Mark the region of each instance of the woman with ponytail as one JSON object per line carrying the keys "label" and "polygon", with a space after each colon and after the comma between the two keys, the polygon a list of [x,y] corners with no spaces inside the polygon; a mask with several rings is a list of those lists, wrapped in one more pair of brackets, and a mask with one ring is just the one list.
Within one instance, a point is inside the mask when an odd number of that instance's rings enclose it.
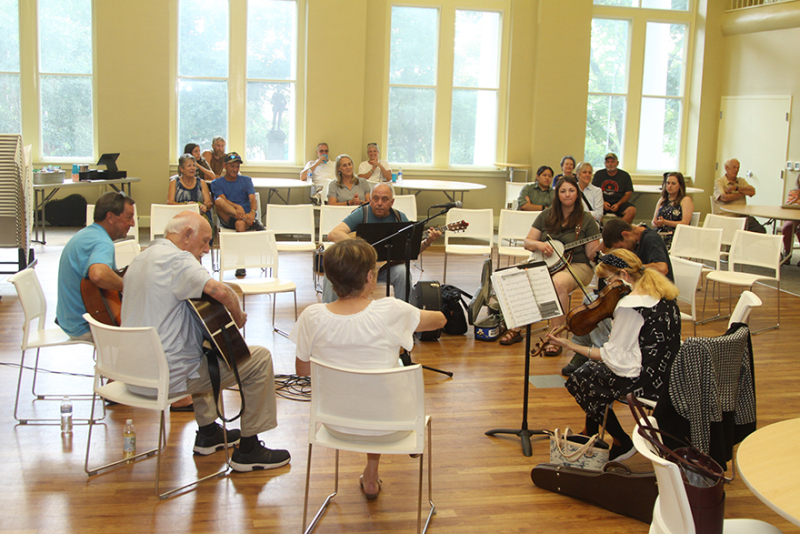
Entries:
{"label": "woman with ponytail", "polygon": [[[576,370],[567,380],[566,387],[586,413],[586,435],[596,434],[604,416],[606,406],[632,391],[639,397],[657,400],[672,361],[680,348],[681,318],[679,309],[675,300],[678,295],[678,288],[664,276],[653,269],[644,268],[639,258],[631,250],[615,249],[600,259],[596,269],[597,276],[609,283],[619,280],[632,288],[631,293],[619,301],[615,309],[610,338],[602,347],[586,347],[565,339],[549,336],[549,341],[588,357],[589,361]],[[622,428],[613,410],[609,408],[606,430],[615,440],[610,452],[610,460],[622,460],[630,458],[635,452],[632,441]]]}

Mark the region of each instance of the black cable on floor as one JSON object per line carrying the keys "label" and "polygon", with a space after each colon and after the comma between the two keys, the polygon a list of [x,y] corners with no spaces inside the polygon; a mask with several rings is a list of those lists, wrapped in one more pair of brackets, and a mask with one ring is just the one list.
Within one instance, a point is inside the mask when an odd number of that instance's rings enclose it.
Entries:
{"label": "black cable on floor", "polygon": [[311,390],[310,377],[303,377],[295,375],[275,375],[275,384],[276,394],[281,397],[290,400],[305,402],[310,402]]}
{"label": "black cable on floor", "polygon": [[[44,368],[38,368],[38,372],[71,376],[91,378],[94,378],[94,375],[89,375],[85,374],[51,370]],[[10,367],[19,368],[19,364],[6,362],[0,362],[0,366],[6,366]],[[24,369],[28,370],[33,371],[34,368],[29,366],[24,366]]]}

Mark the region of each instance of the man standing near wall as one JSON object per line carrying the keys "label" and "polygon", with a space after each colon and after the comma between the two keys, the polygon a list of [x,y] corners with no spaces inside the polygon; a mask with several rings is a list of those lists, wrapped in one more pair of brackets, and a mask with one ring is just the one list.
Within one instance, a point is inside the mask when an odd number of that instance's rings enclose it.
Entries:
{"label": "man standing near wall", "polygon": [[212,139],[212,151],[207,151],[203,152],[202,157],[206,159],[212,171],[218,179],[225,175],[224,162],[226,142],[222,136],[217,136]]}
{"label": "man standing near wall", "polygon": [[633,192],[632,177],[624,170],[618,169],[619,161],[615,153],[608,153],[605,157],[605,169],[599,170],[595,173],[592,184],[602,189],[604,202],[604,214],[611,213],[622,218],[631,225],[636,214],[636,207],[630,201]]}
{"label": "man standing near wall", "polygon": [[[736,217],[737,215],[720,209],[725,206],[742,205],[746,205],[746,197],[755,195],[755,188],[748,183],[744,178],[738,177],[738,173],[740,168],[740,162],[736,159],[730,159],[724,163],[725,174],[716,180],[714,186],[714,212],[719,215]],[[766,229],[752,217],[748,217],[745,226],[745,230],[753,232],[766,233]]]}

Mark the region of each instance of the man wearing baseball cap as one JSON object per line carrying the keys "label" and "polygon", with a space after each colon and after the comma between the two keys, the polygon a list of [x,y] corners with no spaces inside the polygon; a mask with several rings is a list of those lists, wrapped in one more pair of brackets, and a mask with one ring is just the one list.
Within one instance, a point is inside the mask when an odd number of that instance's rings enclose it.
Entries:
{"label": "man wearing baseball cap", "polygon": [[628,223],[632,223],[636,214],[636,207],[629,202],[633,192],[632,177],[624,170],[618,169],[619,161],[616,154],[611,152],[605,155],[605,169],[597,170],[591,183],[600,188],[603,194],[604,206],[604,214],[611,213],[622,218]]}
{"label": "man wearing baseball cap", "polygon": [[[239,174],[242,159],[238,153],[230,152],[224,156],[224,164],[225,174],[220,178],[213,180],[211,184],[211,191],[214,197],[216,210],[222,227],[240,232],[251,230],[264,230],[263,226],[256,218],[257,207],[254,186],[250,177]],[[246,273],[243,268],[236,271],[236,277],[244,277]]]}

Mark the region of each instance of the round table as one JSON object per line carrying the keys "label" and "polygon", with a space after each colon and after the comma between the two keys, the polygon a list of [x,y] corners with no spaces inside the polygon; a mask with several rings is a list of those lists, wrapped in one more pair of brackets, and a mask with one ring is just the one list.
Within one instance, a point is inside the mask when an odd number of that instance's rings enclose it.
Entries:
{"label": "round table", "polygon": [[[298,189],[309,188],[314,184],[310,181],[306,181],[298,179],[274,178],[252,178],[253,185],[255,189],[268,189],[267,205],[269,204],[273,195],[276,195],[288,205],[292,189]],[[278,191],[280,189],[287,189],[287,197],[284,199]]]}
{"label": "round table", "polygon": [[404,189],[412,190],[416,196],[422,191],[442,191],[450,202],[455,202],[455,194],[460,192],[460,199],[463,203],[464,192],[475,190],[485,189],[486,185],[465,182],[438,180],[404,180],[401,184],[395,183],[394,186],[401,188],[401,194]]}
{"label": "round table", "polygon": [[797,482],[800,475],[800,465],[795,461],[794,454],[800,433],[800,417],[772,424],[759,429],[748,436],[739,446],[736,457],[736,461],[742,479],[755,496],[777,513],[795,525],[800,526],[800,486]]}
{"label": "round table", "polygon": [[520,164],[504,162],[496,162],[494,165],[498,167],[506,169],[509,173],[509,181],[513,182],[513,177],[515,170],[519,169],[525,171],[525,177],[523,181],[527,183],[528,174],[528,170],[532,166],[528,164]]}
{"label": "round table", "polygon": [[731,206],[724,206],[720,209],[724,211],[745,216],[759,217],[777,220],[783,220],[800,221],[800,209],[787,209],[780,206],[760,205],[733,205]]}

